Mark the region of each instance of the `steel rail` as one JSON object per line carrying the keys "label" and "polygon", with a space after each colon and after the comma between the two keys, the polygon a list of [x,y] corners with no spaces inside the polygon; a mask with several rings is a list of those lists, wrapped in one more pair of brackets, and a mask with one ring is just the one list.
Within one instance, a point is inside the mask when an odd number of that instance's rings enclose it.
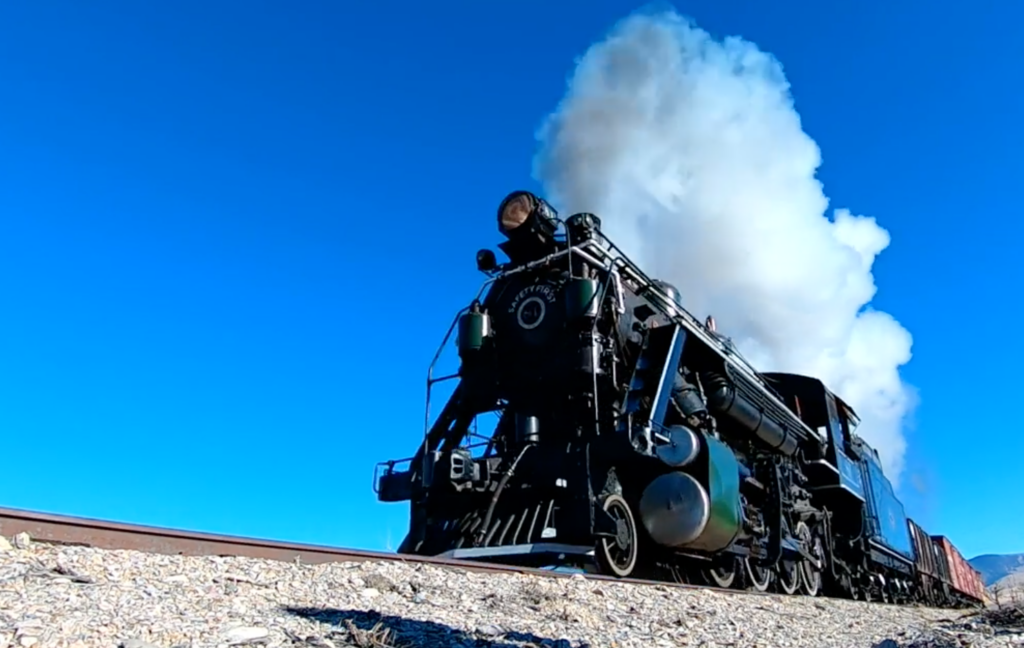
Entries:
{"label": "steel rail", "polygon": [[[489,573],[515,573],[553,578],[570,578],[578,574],[537,568],[474,561],[392,553],[224,535],[61,515],[0,507],[0,535],[10,537],[25,531],[33,541],[48,544],[82,546],[110,550],[134,550],[149,553],[191,556],[219,556],[244,557],[310,564],[341,562],[387,561],[430,565],[467,571]],[[733,594],[761,594],[751,591],[637,578],[620,578],[603,574],[583,573],[584,579],[639,585],[651,585],[677,588],[710,590]]]}

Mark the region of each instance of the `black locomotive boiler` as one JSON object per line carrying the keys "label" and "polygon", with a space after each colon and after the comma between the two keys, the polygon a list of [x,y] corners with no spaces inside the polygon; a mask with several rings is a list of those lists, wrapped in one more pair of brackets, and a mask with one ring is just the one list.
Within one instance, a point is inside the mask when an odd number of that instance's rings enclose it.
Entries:
{"label": "black locomotive boiler", "polygon": [[[929,565],[935,565],[935,542],[920,542],[880,465],[877,452],[855,433],[858,421],[853,409],[815,377],[757,371],[709,319],[701,322],[685,310],[677,288],[649,277],[602,233],[599,216],[582,212],[562,221],[551,206],[530,192],[516,191],[504,199],[497,213],[505,264],[489,249],[477,253],[477,268],[488,276],[476,299],[457,315],[442,347],[455,335],[460,363],[453,392],[411,459],[380,463],[374,482],[381,502],[410,501],[410,527],[398,552],[527,565],[571,564],[611,574],[747,588],[945,605],[979,603],[984,593],[951,582],[927,584],[937,572],[922,573],[921,546],[927,545]],[[497,423],[483,446],[469,443],[476,418],[496,414]],[[428,378],[428,404],[434,383]]]}

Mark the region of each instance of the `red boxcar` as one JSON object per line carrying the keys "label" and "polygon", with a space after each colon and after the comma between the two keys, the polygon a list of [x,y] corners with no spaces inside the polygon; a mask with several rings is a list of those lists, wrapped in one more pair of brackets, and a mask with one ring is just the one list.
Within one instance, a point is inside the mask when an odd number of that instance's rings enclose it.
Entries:
{"label": "red boxcar", "polygon": [[968,564],[973,584],[974,591],[976,591],[978,597],[983,603],[988,604],[990,600],[988,596],[988,592],[984,584],[984,580],[980,572],[972,567]]}
{"label": "red boxcar", "polygon": [[954,589],[963,594],[980,602],[986,599],[984,585],[979,572],[972,567],[962,556],[956,547],[945,536],[934,536],[944,554],[949,566],[950,577]]}

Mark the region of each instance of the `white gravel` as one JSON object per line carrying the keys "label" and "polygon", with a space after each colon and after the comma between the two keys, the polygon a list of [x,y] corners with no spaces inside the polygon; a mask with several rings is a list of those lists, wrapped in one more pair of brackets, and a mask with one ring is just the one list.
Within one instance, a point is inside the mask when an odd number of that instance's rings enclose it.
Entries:
{"label": "white gravel", "polygon": [[238,645],[343,647],[426,646],[441,648],[583,648],[608,648],[690,646],[721,647],[867,647],[1024,646],[1024,631],[997,627],[956,611],[901,607],[817,598],[733,595],[660,586],[640,586],[587,580],[473,573],[398,562],[328,564],[312,566],[244,558],[188,557],[37,544],[22,539],[0,543],[0,647],[209,647]]}

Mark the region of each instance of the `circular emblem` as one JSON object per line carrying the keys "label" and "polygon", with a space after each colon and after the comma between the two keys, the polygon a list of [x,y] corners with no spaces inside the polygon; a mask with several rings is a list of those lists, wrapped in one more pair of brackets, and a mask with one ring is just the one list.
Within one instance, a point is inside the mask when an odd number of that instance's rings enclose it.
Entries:
{"label": "circular emblem", "polygon": [[532,296],[522,300],[517,310],[517,321],[521,327],[528,330],[536,328],[543,321],[546,314],[546,306],[543,300],[537,296]]}

